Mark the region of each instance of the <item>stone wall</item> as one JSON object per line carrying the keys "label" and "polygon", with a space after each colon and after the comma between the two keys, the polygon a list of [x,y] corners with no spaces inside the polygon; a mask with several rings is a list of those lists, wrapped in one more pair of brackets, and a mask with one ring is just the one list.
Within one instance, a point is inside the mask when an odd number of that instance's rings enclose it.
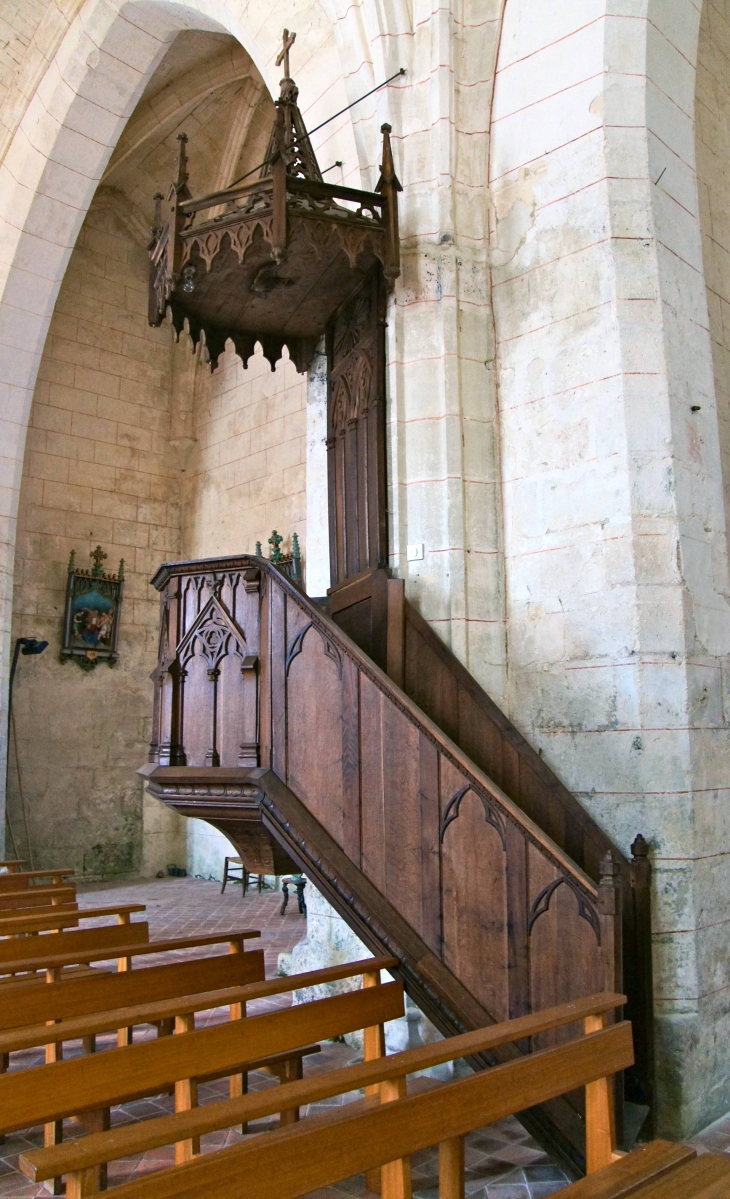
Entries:
{"label": "stone wall", "polygon": [[708,303],[717,408],[722,456],[726,517],[730,516],[730,214],[728,210],[730,194],[730,8],[722,0],[705,0],[699,34],[695,111],[695,143],[704,271]]}
{"label": "stone wall", "polygon": [[[9,814],[21,852],[28,856],[20,791],[25,801],[32,851],[37,866],[67,865],[91,877],[156,871],[181,854],[175,840],[179,819],[148,807],[149,843],[143,850],[143,796],[135,768],[146,760],[152,695],[149,673],[157,657],[158,597],[148,580],[161,560],[180,554],[180,512],[177,476],[169,457],[168,436],[171,357],[171,329],[149,329],[146,319],[147,255],[134,234],[133,218],[122,205],[115,214],[103,205],[91,208],[73,253],[57,302],[36,385],[24,463],[16,563],[13,636],[35,636],[51,642],[43,657],[20,658],[14,696],[17,760],[11,746]],[[107,553],[106,567],[115,571],[124,557],[125,585],[119,636],[119,664],[112,669],[102,664],[89,673],[59,659],[68,559],[74,549],[78,565],[87,565],[89,552],[99,542]]]}

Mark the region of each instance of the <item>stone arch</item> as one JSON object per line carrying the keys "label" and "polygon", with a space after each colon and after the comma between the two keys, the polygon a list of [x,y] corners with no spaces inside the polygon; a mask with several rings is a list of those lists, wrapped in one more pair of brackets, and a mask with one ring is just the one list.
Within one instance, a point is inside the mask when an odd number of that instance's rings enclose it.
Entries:
{"label": "stone arch", "polygon": [[[219,0],[131,0],[86,0],[68,26],[22,116],[0,167],[0,223],[3,229],[0,269],[0,342],[5,350],[0,368],[2,460],[0,596],[0,662],[6,675],[10,628],[15,530],[26,431],[37,372],[55,302],[75,241],[106,165],[149,78],[177,33],[185,28],[232,34],[249,54],[270,92],[276,93],[278,30],[267,23],[268,7],[262,0],[235,9]],[[333,96],[339,107],[348,100],[330,24],[323,8],[317,5],[301,38],[304,68],[299,78],[330,76],[335,87],[328,90],[326,117]],[[347,117],[340,135],[351,140],[351,162],[362,162]],[[326,63],[316,61],[318,49],[329,43]],[[312,115],[320,115],[316,99]],[[310,89],[316,98],[320,87]]]}

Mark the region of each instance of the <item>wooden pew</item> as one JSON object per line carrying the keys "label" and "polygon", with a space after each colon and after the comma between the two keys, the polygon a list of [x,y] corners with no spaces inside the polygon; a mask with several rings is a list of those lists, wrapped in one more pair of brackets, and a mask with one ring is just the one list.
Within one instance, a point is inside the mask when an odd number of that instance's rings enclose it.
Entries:
{"label": "wooden pew", "polygon": [[10,860],[4,860],[0,861],[0,870],[4,870],[10,873],[19,873],[21,866],[27,864],[25,860],[14,859]]}
{"label": "wooden pew", "polygon": [[[618,1199],[631,1194],[636,1199],[724,1199],[730,1192],[730,1160],[711,1154],[695,1159],[693,1151],[661,1141],[615,1161],[612,1131],[606,1108],[593,1102],[598,1094],[605,1100],[611,1093],[610,1076],[634,1063],[630,1024],[622,1022],[587,1033],[567,1043],[414,1095],[393,1097],[392,1088],[381,1095],[299,1123],[115,1188],[116,1199],[230,1199],[230,1195],[245,1194],[246,1199],[295,1199],[358,1174],[381,1167],[383,1199],[410,1199],[410,1181],[393,1165],[437,1144],[439,1148],[439,1199],[464,1199],[464,1136],[473,1130],[582,1086],[587,1088],[586,1121],[590,1176],[560,1192],[567,1199]],[[407,1054],[399,1054],[379,1065],[402,1070]],[[68,1199],[91,1192],[77,1178],[68,1193]],[[597,1158],[608,1158],[610,1163],[596,1168]]]}
{"label": "wooden pew", "polygon": [[[131,969],[133,957],[181,950],[228,942],[230,952],[242,952],[244,940],[260,936],[260,931],[247,929],[160,941],[138,941],[124,945],[123,969]],[[35,951],[36,939],[27,943],[28,950],[34,955],[12,960],[13,973],[45,971],[47,982],[55,981],[63,969],[69,966],[107,960],[116,955],[103,948],[79,950],[75,952],[37,955]],[[7,972],[7,964],[0,963],[0,973]],[[57,938],[65,934],[54,934]],[[136,928],[135,924],[126,927]]]}
{"label": "wooden pew", "polygon": [[71,869],[46,869],[17,872],[9,874],[0,874],[0,892],[16,890],[28,888],[38,884],[49,885],[43,880],[47,880],[52,885],[58,886],[63,885],[63,879],[74,875],[75,871]]}
{"label": "wooden pew", "polygon": [[60,886],[28,887],[17,889],[0,891],[0,909],[9,912],[35,907],[76,903],[76,889],[74,884]]}
{"label": "wooden pew", "polygon": [[118,923],[128,924],[132,914],[146,911],[145,904],[121,904],[94,908],[78,909],[77,905],[62,908],[52,907],[26,915],[0,916],[0,937],[15,937],[23,935],[71,928],[77,926],[80,921],[116,915]]}
{"label": "wooden pew", "polygon": [[67,957],[94,951],[109,950],[105,957],[118,956],[114,951],[127,946],[149,943],[149,925],[145,922],[117,924],[38,935],[29,942],[26,938],[11,937],[0,940],[0,973],[16,972],[16,962],[28,958],[30,951],[37,959],[56,957],[60,954]]}
{"label": "wooden pew", "polygon": [[[237,987],[264,979],[264,961],[263,950],[250,950],[244,953],[224,954],[120,973],[95,972],[82,978],[68,976],[50,984],[20,986],[15,990],[0,991],[0,1031],[45,1024],[50,1021],[66,1021],[81,1018],[110,1009],[167,1001],[178,996],[187,996],[203,990]],[[46,1029],[46,1034],[34,1044],[46,1043],[50,1032],[57,1033],[57,1029]],[[11,1052],[14,1046],[6,1044],[3,1052]]]}
{"label": "wooden pew", "polygon": [[[276,1088],[121,1127],[69,1141],[63,1145],[22,1155],[19,1166],[28,1177],[37,1182],[61,1175],[68,1175],[67,1198],[90,1193],[91,1170],[115,1160],[275,1114],[290,1106],[299,1107],[360,1089],[384,1096],[402,1090],[406,1076],[460,1058],[488,1051],[504,1044],[579,1021],[599,1017],[624,1002],[624,997],[611,994],[593,996],[525,1017],[443,1040],[387,1057],[375,1054],[364,1063],[342,1068]],[[316,973],[300,976],[297,987],[316,977]]]}
{"label": "wooden pew", "polygon": [[[5,1133],[37,1123],[54,1124],[77,1114],[88,1127],[87,1113],[91,1113],[91,1131],[96,1130],[111,1106],[174,1086],[176,1111],[189,1110],[197,1105],[197,1080],[239,1075],[240,1071],[266,1067],[283,1076],[301,1076],[301,1056],[318,1050],[317,1041],[364,1028],[382,1028],[384,1022],[400,1017],[404,1011],[402,982],[368,987],[276,1012],[190,1032],[185,1017],[179,1018],[177,1036],[0,1076],[0,1132]],[[176,1146],[176,1160],[187,1160],[195,1150],[190,1138]],[[296,1071],[279,1073],[285,1062],[296,1062]]]}
{"label": "wooden pew", "polygon": [[[393,969],[397,963],[393,958],[368,959],[296,975],[264,980],[262,951],[249,951],[244,954],[200,960],[191,964],[201,968],[205,962],[227,963],[256,961],[256,972],[250,966],[245,978],[238,977],[231,982],[198,968],[192,976],[199,987],[192,986],[186,991],[177,990],[167,995],[155,994],[151,999],[138,993],[149,975],[154,974],[155,968],[135,973],[132,980],[126,975],[106,975],[104,988],[97,988],[87,980],[72,986],[86,995],[82,1003],[75,999],[71,1015],[66,995],[53,995],[44,1003],[34,1003],[34,1023],[8,1026],[2,1023],[3,1014],[0,1010],[0,1055],[28,1049],[53,1041],[60,1042],[99,1034],[117,1028],[123,1021],[134,1025],[153,1024],[177,1016],[188,1016],[217,1007],[228,1006],[333,982],[384,969]],[[110,980],[117,980],[122,984],[135,982],[135,987],[122,994],[116,987],[117,1008],[108,1002],[114,992]],[[52,984],[51,988],[44,988],[40,999],[44,999],[48,991],[69,990],[69,984]],[[156,967],[160,971],[182,971],[182,966]],[[105,1005],[99,1007],[98,993],[104,991]],[[56,1027],[48,1027],[48,1019],[58,1020]]]}

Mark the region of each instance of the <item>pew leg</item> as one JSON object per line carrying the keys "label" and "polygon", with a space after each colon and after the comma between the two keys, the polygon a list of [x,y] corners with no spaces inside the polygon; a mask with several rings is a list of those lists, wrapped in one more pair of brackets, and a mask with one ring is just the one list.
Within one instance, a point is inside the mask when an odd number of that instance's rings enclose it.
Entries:
{"label": "pew leg", "polygon": [[[231,1099],[240,1097],[248,1092],[248,1073],[240,1073],[242,1074],[232,1075],[229,1080],[229,1095]],[[229,1020],[239,1020],[246,1017],[246,1007],[245,1002],[237,1002],[230,1005],[229,1014]],[[249,1130],[247,1122],[239,1126],[243,1135],[247,1134]],[[244,867],[243,876],[245,880],[247,875]]]}
{"label": "pew leg", "polygon": [[98,1167],[93,1167],[67,1175],[66,1184],[66,1199],[81,1199],[98,1193]]}
{"label": "pew leg", "polygon": [[439,1199],[464,1199],[464,1142],[463,1137],[457,1137],[439,1144]]}
{"label": "pew leg", "polygon": [[[248,1093],[248,1073],[231,1075],[229,1081],[229,1094],[231,1099],[240,1097]],[[249,1130],[248,1123],[240,1125],[241,1132],[245,1135]]]}
{"label": "pew leg", "polygon": [[[178,1080],[175,1084],[175,1113],[190,1110],[198,1105],[198,1088],[197,1081],[193,1079]],[[196,1155],[200,1153],[200,1137],[196,1137],[175,1143],[175,1164],[179,1165],[191,1160]]]}
{"label": "pew leg", "polygon": [[96,1036],[93,1034],[82,1037],[83,1054],[94,1054],[96,1051]]}
{"label": "pew leg", "polygon": [[[44,1147],[49,1148],[62,1143],[63,1137],[63,1120],[57,1120],[45,1124],[44,1129]],[[56,1177],[46,1186],[53,1195],[58,1195],[63,1193],[63,1186],[61,1177]]]}
{"label": "pew leg", "polygon": [[[281,1083],[301,1080],[303,1076],[303,1065],[301,1056],[289,1059],[277,1067],[277,1074]],[[300,1120],[300,1109],[296,1107],[280,1112],[280,1126],[292,1125]]]}
{"label": "pew leg", "polygon": [[[406,1158],[385,1164],[381,1168],[381,1194],[384,1199],[412,1199],[411,1170],[410,1159]],[[384,1081],[380,1086],[380,1100],[384,1103],[407,1097],[406,1078]]]}
{"label": "pew leg", "polygon": [[164,1018],[158,1022],[157,1026],[158,1032],[158,1038],[166,1036],[172,1035],[174,1031],[174,1018]]}
{"label": "pew leg", "polygon": [[[81,1119],[88,1134],[110,1131],[110,1108],[105,1108],[84,1113]],[[93,1174],[95,1181],[94,1190],[85,1192],[91,1194],[107,1188],[107,1165],[105,1163],[82,1173],[89,1175]],[[91,1179],[86,1179],[86,1185],[91,1186]]]}
{"label": "pew leg", "polygon": [[88,1170],[78,1170],[76,1174],[71,1174],[66,1177],[66,1199],[85,1199],[86,1195],[98,1195],[98,1169],[95,1164]]}
{"label": "pew leg", "polygon": [[[364,1043],[363,1060],[367,1062],[385,1056],[384,1028],[382,1024],[363,1029]],[[381,1175],[381,1167],[376,1167],[366,1172],[366,1185],[368,1190],[376,1194],[382,1194]],[[362,984],[363,988],[381,985],[380,972],[363,973]],[[380,1095],[380,1084],[375,1084],[365,1088],[365,1094],[366,1098]]]}
{"label": "pew leg", "polygon": [[[2,1053],[0,1056],[0,1075],[6,1073],[9,1068],[9,1053]],[[0,1147],[5,1143],[5,1135],[0,1133]]]}
{"label": "pew leg", "polygon": [[[586,1171],[589,1175],[612,1164],[616,1143],[613,1086],[613,1077],[604,1077],[585,1086],[586,1160]],[[607,1014],[587,1017],[584,1021],[584,1029],[586,1034],[594,1033],[608,1026]]]}

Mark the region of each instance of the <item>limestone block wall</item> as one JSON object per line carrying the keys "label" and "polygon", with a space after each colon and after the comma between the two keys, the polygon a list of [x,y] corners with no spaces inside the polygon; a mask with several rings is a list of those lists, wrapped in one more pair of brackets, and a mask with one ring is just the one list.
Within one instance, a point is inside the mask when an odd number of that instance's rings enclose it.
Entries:
{"label": "limestone block wall", "polygon": [[720,437],[713,383],[693,159],[694,62],[700,14],[696,4],[651,5],[648,17],[630,5],[560,4],[543,24],[540,6],[507,0],[492,115],[493,279],[502,436],[511,716],[624,850],[640,830],[652,844],[654,872],[654,972],[659,1034],[660,1121],[671,1136],[683,1136],[725,1111],[730,1103],[730,961],[727,954],[728,828],[727,814],[728,712],[723,681],[730,641]]}
{"label": "limestone block wall", "polygon": [[[213,374],[204,362],[192,360],[189,338],[183,337],[175,351],[176,383],[183,371],[193,378],[187,394],[182,386],[175,386],[174,412],[181,415],[180,429],[192,435],[184,444],[185,468],[182,472],[184,556],[193,558],[220,554],[252,552],[258,539],[267,555],[271,552],[267,540],[274,528],[287,539],[283,548],[290,548],[292,533],[297,533],[303,546],[306,533],[306,375],[299,375],[287,357],[278,362],[274,371],[259,349],[244,368],[230,343]],[[184,393],[192,397],[188,415],[179,412]]]}
{"label": "limestone block wall", "polygon": [[721,445],[726,514],[730,512],[730,214],[728,208],[730,193],[730,34],[730,8],[721,0],[707,0],[703,6],[698,40],[695,112],[695,148],[704,273],[707,292],[715,387]]}
{"label": "limestone block wall", "polygon": [[[15,576],[13,636],[35,636],[51,642],[44,656],[21,659],[14,696],[15,746],[11,746],[9,813],[21,855],[28,856],[20,789],[36,866],[68,865],[89,876],[156,872],[170,861],[185,861],[180,819],[147,800],[148,843],[144,846],[143,789],[134,771],[147,757],[151,696],[149,673],[157,659],[158,597],[148,580],[161,560],[180,554],[180,515],[177,478],[168,457],[171,329],[150,330],[146,321],[147,255],[128,229],[104,206],[89,211],[61,287],[36,383],[23,470]],[[58,661],[68,558],[72,549],[81,565],[97,542],[108,552],[106,567],[115,570],[123,557],[126,575],[117,667],[98,666],[90,673]]]}

